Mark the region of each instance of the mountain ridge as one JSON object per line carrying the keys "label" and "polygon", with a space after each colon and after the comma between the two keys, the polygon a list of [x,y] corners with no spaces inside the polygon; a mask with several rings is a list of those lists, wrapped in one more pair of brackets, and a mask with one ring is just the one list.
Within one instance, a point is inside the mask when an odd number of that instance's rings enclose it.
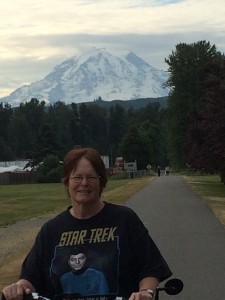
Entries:
{"label": "mountain ridge", "polygon": [[[161,109],[162,108],[167,108],[168,98],[166,95],[165,97],[149,98],[145,98],[126,100],[127,101],[121,100],[117,100],[105,101],[101,99],[95,100],[91,102],[84,102],[85,105],[86,104],[95,104],[101,107],[102,108],[109,109],[117,104],[121,106],[126,110],[130,108],[136,109],[143,108],[150,104],[154,104],[158,103]],[[82,103],[77,104],[79,105],[84,104]]]}

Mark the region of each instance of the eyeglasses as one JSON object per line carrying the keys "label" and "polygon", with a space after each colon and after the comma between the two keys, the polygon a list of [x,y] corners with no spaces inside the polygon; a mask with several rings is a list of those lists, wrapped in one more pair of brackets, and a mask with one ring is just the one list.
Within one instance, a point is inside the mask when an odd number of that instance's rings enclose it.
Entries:
{"label": "eyeglasses", "polygon": [[93,182],[92,183],[97,181],[101,176],[85,176],[77,175],[75,176],[69,177],[69,178],[72,182],[79,183],[83,181],[83,179],[86,179],[88,183],[89,182]]}

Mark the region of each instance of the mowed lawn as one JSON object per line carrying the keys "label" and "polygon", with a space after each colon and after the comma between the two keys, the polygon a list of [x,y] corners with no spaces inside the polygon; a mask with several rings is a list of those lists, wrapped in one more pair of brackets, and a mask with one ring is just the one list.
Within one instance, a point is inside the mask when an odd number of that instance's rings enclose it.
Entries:
{"label": "mowed lawn", "polygon": [[[21,220],[52,215],[66,208],[70,203],[65,191],[64,185],[61,183],[51,183],[49,184],[31,184],[9,185],[0,185],[0,226],[9,225]],[[103,199],[109,202],[122,204],[154,178],[152,175],[140,178],[132,179],[113,179],[109,180],[106,188],[103,193]]]}
{"label": "mowed lawn", "polygon": [[[32,184],[10,185],[0,185],[0,226],[8,225],[16,222],[16,221],[39,217],[50,216],[66,208],[70,203],[65,191],[63,184],[59,183],[53,183],[51,184]],[[196,193],[202,196],[203,200],[211,207],[215,214],[225,226],[225,185],[221,184],[219,176],[200,176],[183,176]],[[109,179],[107,186],[103,193],[102,200],[113,203],[124,204],[128,199],[152,180],[156,177],[153,176],[142,177],[144,178],[130,179]]]}
{"label": "mowed lawn", "polygon": [[200,195],[203,199],[211,208],[217,217],[224,226],[225,224],[225,185],[221,183],[221,180],[219,176],[213,175],[201,175],[197,176],[184,176],[184,178],[189,184],[196,193]]}

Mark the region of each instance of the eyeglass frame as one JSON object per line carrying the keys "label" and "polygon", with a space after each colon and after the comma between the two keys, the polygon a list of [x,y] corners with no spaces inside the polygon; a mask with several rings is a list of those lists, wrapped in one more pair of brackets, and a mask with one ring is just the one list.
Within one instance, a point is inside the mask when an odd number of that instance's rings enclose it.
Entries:
{"label": "eyeglass frame", "polygon": [[85,176],[81,175],[75,175],[77,176],[73,176],[69,177],[69,179],[76,183],[81,183],[85,178],[87,182],[89,182],[93,183],[97,181],[97,180],[101,178],[101,176],[93,176],[89,175]]}

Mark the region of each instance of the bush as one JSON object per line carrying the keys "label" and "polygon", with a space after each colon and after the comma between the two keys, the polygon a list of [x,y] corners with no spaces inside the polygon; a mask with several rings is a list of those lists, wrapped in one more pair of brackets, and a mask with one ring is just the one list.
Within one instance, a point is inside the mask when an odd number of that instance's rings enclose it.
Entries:
{"label": "bush", "polygon": [[38,168],[37,169],[37,182],[42,183],[57,183],[61,181],[62,175],[62,170],[63,168],[57,156],[51,154],[51,155],[46,156],[46,157],[43,161],[43,163],[39,164]]}

